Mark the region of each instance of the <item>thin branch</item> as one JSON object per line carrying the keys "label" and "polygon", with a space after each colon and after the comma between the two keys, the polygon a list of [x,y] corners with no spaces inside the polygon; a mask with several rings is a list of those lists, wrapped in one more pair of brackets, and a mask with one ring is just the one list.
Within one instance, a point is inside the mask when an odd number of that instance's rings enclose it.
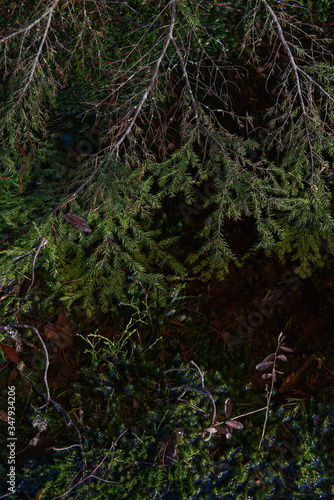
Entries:
{"label": "thin branch", "polygon": [[40,244],[39,245],[33,259],[32,268],[32,277],[31,282],[25,295],[22,302],[20,308],[22,305],[22,304],[26,299],[34,283],[35,277],[35,267],[38,255],[40,251],[48,242],[48,240],[47,239],[43,237]]}
{"label": "thin branch", "polygon": [[75,447],[79,447],[79,444],[75,444],[65,447],[61,448],[57,448],[53,447],[52,450],[57,451],[65,451],[71,449]]}
{"label": "thin branch", "polygon": [[77,433],[79,442],[79,446],[82,454],[84,466],[86,469],[87,465],[86,461],[84,458],[84,452],[82,439],[81,434],[77,426],[73,422],[70,416],[64,408],[50,397],[50,393],[47,380],[47,375],[49,364],[49,358],[47,350],[43,340],[38,331],[35,327],[27,325],[22,325],[16,324],[12,326],[0,326],[1,330],[6,332],[13,328],[21,328],[32,329],[42,344],[46,358],[46,362],[44,374],[44,381],[47,393],[45,395],[37,386],[28,376],[23,373],[23,368],[18,365],[18,369],[21,376],[31,387],[46,400],[47,404],[51,403],[56,410],[61,412],[67,419],[66,426],[73,426]]}
{"label": "thin branch", "polygon": [[38,247],[14,259],[14,262],[18,261],[23,259],[29,255],[35,250],[36,250],[36,252],[33,259],[32,270],[32,279],[27,291],[25,295],[20,304],[16,310],[7,312],[6,314],[7,316],[12,315],[16,315],[20,310],[22,306],[26,300],[31,289],[34,283],[35,277],[35,268],[38,255],[41,249],[45,247],[48,242],[48,240],[47,239],[43,237]]}
{"label": "thin branch", "polygon": [[[32,386],[35,391],[47,401],[47,403],[51,403],[56,410],[62,414],[67,426],[73,426],[76,431],[78,437],[80,450],[82,455],[84,467],[85,469],[87,466],[86,460],[84,458],[84,452],[82,439],[81,434],[77,426],[75,425],[67,411],[58,403],[51,398],[49,394],[44,394],[28,376],[24,374],[22,369],[19,369],[20,374],[23,379],[31,386]],[[15,325],[15,327],[19,326],[27,327],[24,325]],[[34,328],[30,326],[26,328]],[[5,326],[1,329],[6,328]],[[64,415],[66,418],[65,420]]]}
{"label": "thin branch", "polygon": [[197,106],[189,80],[188,74],[186,68],[185,62],[177,44],[176,43],[174,38],[172,38],[172,42],[174,46],[176,52],[179,58],[184,77],[186,82],[186,86],[191,100],[194,112],[194,117],[196,121],[197,126],[199,127],[199,115]]}
{"label": "thin branch", "polygon": [[[270,360],[273,359],[272,364],[272,369],[271,374],[266,375],[266,378],[271,377],[271,386],[269,392],[266,385],[266,393],[267,403],[265,417],[264,425],[263,426],[261,438],[259,443],[258,450],[260,450],[264,437],[269,413],[269,409],[275,381],[276,381],[276,365],[277,359],[281,359],[282,356],[278,357],[278,353],[281,346],[285,339],[285,335],[281,332],[278,337],[277,346],[276,351],[269,356],[271,356]],[[259,364],[256,368],[261,371],[266,367],[264,366],[260,366],[268,364],[266,362],[270,363],[267,356],[263,362]],[[290,350],[287,352],[291,352],[294,350],[286,347],[282,347],[282,350]]]}
{"label": "thin branch", "polygon": [[[36,250],[40,250],[40,245],[36,247],[35,247],[31,250],[17,257],[13,260],[14,263],[23,259],[30,255],[32,253],[38,251]],[[43,247],[47,244],[47,241],[44,237],[42,241],[44,240]]]}
{"label": "thin branch", "polygon": [[97,172],[100,168],[101,166],[102,165],[97,163],[97,157],[95,167],[93,172],[85,182],[81,185],[80,186],[69,198],[58,206],[53,210],[53,213],[55,213],[62,208],[68,204],[68,203],[76,198],[80,191],[82,191],[86,185],[90,183]]}
{"label": "thin branch", "polygon": [[0,39],[0,43],[5,42],[11,38],[18,35],[22,33],[26,33],[25,34],[29,31],[45,17],[51,12],[53,11],[57,4],[58,4],[59,0],[54,0],[54,1],[39,18],[26,27],[20,29],[5,36]]}

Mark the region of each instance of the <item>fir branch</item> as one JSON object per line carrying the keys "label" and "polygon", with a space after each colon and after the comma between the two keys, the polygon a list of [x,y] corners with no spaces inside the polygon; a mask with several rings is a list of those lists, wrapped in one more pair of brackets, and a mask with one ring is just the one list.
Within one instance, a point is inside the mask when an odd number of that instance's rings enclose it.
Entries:
{"label": "fir branch", "polygon": [[45,17],[49,15],[50,16],[57,5],[59,1],[60,0],[54,0],[52,3],[45,11],[41,16],[27,26],[6,35],[1,38],[0,39],[0,43],[6,42],[8,40],[22,33],[25,35],[36,25]]}
{"label": "fir branch", "polygon": [[2,132],[7,122],[11,120],[15,112],[19,107],[22,101],[26,94],[28,89],[32,82],[35,76],[37,66],[49,31],[54,10],[59,2],[59,0],[54,0],[52,3],[41,17],[26,28],[17,31],[5,37],[0,41],[5,41],[12,37],[22,33],[26,34],[33,26],[41,21],[44,17],[48,16],[47,21],[40,44],[32,64],[31,69],[26,82],[18,97],[12,107],[3,124],[0,129]]}
{"label": "fir branch", "polygon": [[171,6],[171,16],[169,28],[163,48],[156,63],[155,67],[152,74],[150,82],[143,95],[141,99],[131,120],[123,135],[121,137],[112,147],[116,152],[116,159],[118,158],[119,150],[120,146],[131,131],[141,111],[146,100],[151,92],[158,74],[161,63],[167,51],[168,46],[173,38],[173,32],[175,21],[175,13],[176,9],[175,0],[171,0],[170,4]]}
{"label": "fir branch", "polygon": [[294,77],[296,82],[297,92],[302,110],[302,114],[304,122],[306,136],[310,153],[312,182],[313,184],[314,170],[314,154],[310,134],[308,123],[308,116],[301,86],[299,75],[299,69],[297,65],[294,57],[287,41],[285,37],[280,23],[276,15],[271,7],[266,0],[261,0],[264,4],[266,9],[269,13],[273,20],[277,28],[278,36],[287,54],[291,64]]}

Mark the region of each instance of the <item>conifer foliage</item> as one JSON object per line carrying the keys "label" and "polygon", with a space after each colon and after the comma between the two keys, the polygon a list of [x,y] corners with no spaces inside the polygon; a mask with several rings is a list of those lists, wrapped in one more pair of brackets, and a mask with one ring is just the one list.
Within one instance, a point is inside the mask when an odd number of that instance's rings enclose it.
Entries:
{"label": "conifer foliage", "polygon": [[[122,301],[134,294],[144,294],[163,304],[167,300],[170,279],[196,273],[204,280],[216,275],[222,280],[231,260],[238,260],[225,226],[229,220],[249,219],[258,232],[255,247],[277,252],[282,259],[290,252],[303,276],[310,272],[310,262],[321,261],[320,241],[333,254],[331,166],[334,151],[333,118],[334,90],[333,43],[328,2],[280,2],[273,0],[253,0],[221,3],[189,0],[116,2],[110,1],[24,0],[20,3],[6,0],[0,5],[1,79],[0,155],[1,159],[1,286],[30,279],[28,299],[40,283],[69,306],[80,299],[88,312],[98,306],[106,311],[112,297]],[[196,228],[196,239],[180,252],[177,242],[187,227]],[[2,306],[9,312],[18,308],[17,300],[9,293]],[[215,186],[209,196],[203,196],[200,211],[198,193],[208,182]]]}

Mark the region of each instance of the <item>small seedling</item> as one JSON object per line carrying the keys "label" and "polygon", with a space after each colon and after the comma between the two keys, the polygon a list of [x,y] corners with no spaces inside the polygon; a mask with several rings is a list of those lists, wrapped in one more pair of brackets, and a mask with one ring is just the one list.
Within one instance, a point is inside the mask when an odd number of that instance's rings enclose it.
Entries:
{"label": "small seedling", "polygon": [[271,373],[264,373],[262,376],[263,379],[271,379],[271,386],[269,392],[266,384],[266,394],[267,402],[265,420],[263,427],[262,434],[258,449],[260,450],[265,433],[268,418],[269,410],[270,403],[273,391],[274,385],[277,379],[277,374],[283,374],[284,372],[276,370],[276,364],[278,360],[286,362],[287,358],[285,354],[279,354],[280,350],[288,353],[294,351],[290,347],[283,345],[286,336],[281,332],[278,337],[277,347],[275,352],[265,357],[261,363],[256,366],[256,370],[263,371],[271,367]]}

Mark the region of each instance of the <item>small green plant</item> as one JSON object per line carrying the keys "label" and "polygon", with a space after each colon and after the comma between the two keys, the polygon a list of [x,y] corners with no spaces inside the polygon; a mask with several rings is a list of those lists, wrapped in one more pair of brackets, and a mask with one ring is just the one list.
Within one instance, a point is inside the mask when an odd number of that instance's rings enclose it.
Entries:
{"label": "small green plant", "polygon": [[306,417],[307,413],[306,407],[305,402],[306,404],[306,398],[304,397],[302,398],[289,398],[287,399],[287,403],[284,404],[286,410],[294,417],[300,412],[303,419]]}
{"label": "small green plant", "polygon": [[[139,333],[135,325],[139,322],[144,323],[142,316],[135,320],[132,315],[123,332],[114,338],[110,339],[98,333],[99,329],[95,330],[95,334],[89,334],[85,337],[79,334],[82,339],[91,346],[83,352],[91,354],[93,363],[96,364],[105,355],[111,356],[115,361],[120,357],[126,355],[126,351],[125,346],[135,332]],[[137,311],[138,315],[139,311]]]}
{"label": "small green plant", "polygon": [[110,339],[98,333],[98,328],[94,334],[88,334],[86,338],[82,335],[78,335],[82,338],[91,346],[83,352],[91,354],[93,363],[95,364],[105,355],[110,355],[114,358],[117,359],[121,353],[125,354],[124,349],[127,342],[133,334],[135,330],[129,331],[128,327],[132,324],[130,321],[126,328],[119,336],[114,339]]}
{"label": "small green plant", "polygon": [[207,441],[210,440],[212,434],[217,432],[225,435],[228,440],[232,437],[233,429],[243,429],[243,425],[242,423],[230,418],[232,411],[232,403],[230,398],[225,400],[224,411],[226,420],[222,422],[216,423],[212,426],[205,429],[205,431],[209,433],[208,437],[203,440]]}

